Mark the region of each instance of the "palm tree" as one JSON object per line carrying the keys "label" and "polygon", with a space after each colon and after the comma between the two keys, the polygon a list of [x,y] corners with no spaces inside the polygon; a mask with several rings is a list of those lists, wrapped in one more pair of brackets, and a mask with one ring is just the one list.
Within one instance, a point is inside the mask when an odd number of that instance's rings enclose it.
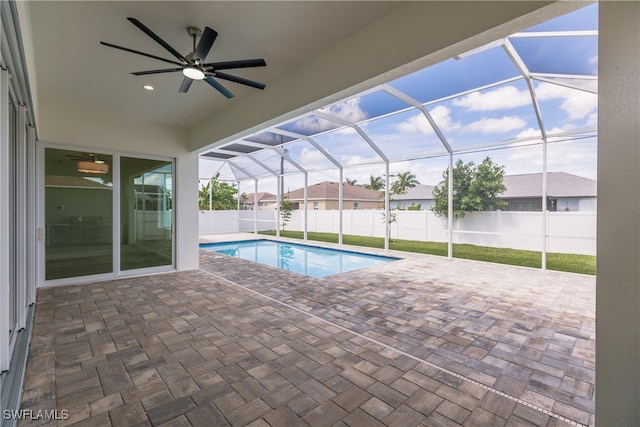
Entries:
{"label": "palm tree", "polygon": [[354,186],[356,185],[357,181],[357,179],[353,179],[347,178],[345,180],[347,184]]}
{"label": "palm tree", "polygon": [[372,174],[370,177],[370,183],[362,186],[366,188],[373,190],[380,190],[384,188],[385,184],[384,179],[380,176],[374,177]]}
{"label": "palm tree", "polygon": [[404,194],[407,190],[407,189],[415,187],[420,184],[415,175],[409,171],[405,171],[407,172],[400,173],[395,176],[396,180],[392,183],[391,190],[393,194]]}
{"label": "palm tree", "polygon": [[211,208],[210,198],[211,186],[211,181],[209,181],[205,184],[201,184],[199,192],[199,210],[201,211],[210,210]]}

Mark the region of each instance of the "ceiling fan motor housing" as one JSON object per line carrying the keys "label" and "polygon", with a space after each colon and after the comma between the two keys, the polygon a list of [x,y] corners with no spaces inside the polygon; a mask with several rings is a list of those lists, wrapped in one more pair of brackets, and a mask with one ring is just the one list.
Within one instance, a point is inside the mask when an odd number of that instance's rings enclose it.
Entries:
{"label": "ceiling fan motor housing", "polygon": [[192,26],[188,26],[187,29],[188,34],[192,37],[200,37],[202,33],[201,29],[197,28],[199,27]]}

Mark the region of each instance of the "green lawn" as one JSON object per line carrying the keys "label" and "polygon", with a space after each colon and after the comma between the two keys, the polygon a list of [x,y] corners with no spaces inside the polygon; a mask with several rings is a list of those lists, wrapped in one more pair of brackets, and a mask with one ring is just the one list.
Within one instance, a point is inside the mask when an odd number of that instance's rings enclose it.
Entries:
{"label": "green lawn", "polygon": [[[459,258],[538,268],[541,268],[541,252],[533,251],[478,246],[466,244],[453,244],[453,256]],[[553,270],[594,275],[596,271],[596,257],[584,255],[552,253],[547,253],[547,268]],[[391,250],[395,250],[445,256],[447,255],[447,243],[400,240],[393,239],[389,245]],[[343,235],[343,244],[367,247],[384,248],[384,238],[349,235]],[[339,235],[331,233],[308,232],[308,240],[337,243]],[[303,239],[303,232],[293,231],[285,231],[280,233],[283,237]],[[275,236],[275,231],[267,231],[260,234]]]}

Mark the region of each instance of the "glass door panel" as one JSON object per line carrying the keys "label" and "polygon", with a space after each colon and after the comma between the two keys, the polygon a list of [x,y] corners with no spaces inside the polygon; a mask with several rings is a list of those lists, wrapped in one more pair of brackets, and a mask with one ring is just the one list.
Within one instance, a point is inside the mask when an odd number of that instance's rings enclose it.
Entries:
{"label": "glass door panel", "polygon": [[161,266],[173,266],[172,215],[172,182],[173,166],[171,161],[144,159],[129,157],[120,157],[120,213],[121,235],[120,258],[120,267],[121,271]]}
{"label": "glass door panel", "polygon": [[113,205],[112,156],[85,152],[47,148],[45,152],[45,213],[46,233],[45,278],[48,280],[113,272],[113,250],[112,239]]}

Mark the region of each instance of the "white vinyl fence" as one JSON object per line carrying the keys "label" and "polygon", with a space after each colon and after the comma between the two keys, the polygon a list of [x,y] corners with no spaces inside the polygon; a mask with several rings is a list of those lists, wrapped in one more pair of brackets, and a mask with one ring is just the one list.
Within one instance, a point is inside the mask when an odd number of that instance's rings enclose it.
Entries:
{"label": "white vinyl fence", "polygon": [[[453,243],[465,243],[483,246],[541,251],[542,246],[543,212],[488,211],[471,213],[459,220],[454,220],[453,235]],[[596,255],[596,212],[548,212],[546,221],[548,233],[547,252],[567,253]],[[447,218],[437,217],[430,211],[392,211],[391,239],[444,242],[448,241]],[[254,232],[253,211],[208,211],[200,214],[200,235],[239,232]],[[384,237],[384,210],[344,210],[343,215],[343,234],[379,237]],[[308,210],[307,231],[312,232],[339,233],[339,211]],[[257,230],[262,231],[275,229],[276,219],[276,211],[260,210],[258,214]],[[304,211],[294,211],[285,229],[299,231],[304,231]]]}

